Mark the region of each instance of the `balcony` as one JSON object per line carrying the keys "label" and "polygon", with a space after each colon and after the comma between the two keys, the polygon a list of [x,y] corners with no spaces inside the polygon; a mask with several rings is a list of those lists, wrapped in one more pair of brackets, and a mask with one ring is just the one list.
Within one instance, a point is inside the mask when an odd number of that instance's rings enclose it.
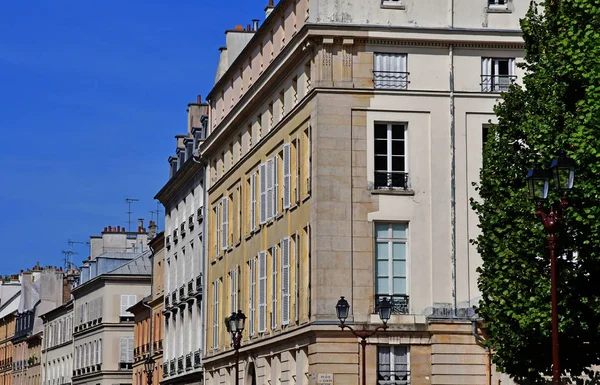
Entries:
{"label": "balcony", "polygon": [[194,220],[194,216],[193,214],[189,216],[188,221],[188,227],[190,231],[193,230],[195,224]]}
{"label": "balcony", "polygon": [[481,75],[481,92],[504,92],[508,91],[509,87],[514,83],[517,77],[514,75]]}
{"label": "balcony", "polygon": [[163,363],[162,368],[163,376],[164,378],[168,377],[169,373],[168,368],[168,363],[164,362],[166,363]]}
{"label": "balcony", "polygon": [[185,239],[186,233],[186,225],[184,221],[182,224],[181,222],[180,228],[180,232],[182,240],[184,237]]}
{"label": "balcony", "polygon": [[374,186],[375,190],[408,190],[408,173],[404,172],[390,172],[374,171]]}
{"label": "balcony", "polygon": [[377,385],[410,385],[410,371],[386,371],[378,370],[377,375]]}
{"label": "balcony", "polygon": [[172,294],[171,292],[171,298],[172,306],[176,306],[178,302],[177,299],[177,294],[175,290]]}
{"label": "balcony", "polygon": [[173,358],[169,363],[169,372],[171,376],[175,375],[176,374],[175,365],[175,361]]}
{"label": "balcony", "polygon": [[375,308],[377,312],[379,305],[380,301],[386,298],[391,302],[392,306],[392,314],[409,314],[409,295],[395,295],[383,294],[379,294],[375,296]]}
{"label": "balcony", "polygon": [[406,90],[409,82],[408,79],[409,72],[387,71],[373,71],[374,76],[373,78],[374,84],[374,88],[379,89],[387,89]]}
{"label": "balcony", "polygon": [[195,285],[196,291],[195,289],[194,295],[197,297],[201,297],[202,295],[202,274],[201,274],[197,276],[195,280]]}
{"label": "balcony", "polygon": [[164,305],[165,309],[168,309],[170,307],[170,303],[169,296],[166,296],[164,299]]}
{"label": "balcony", "polygon": [[177,373],[182,373],[184,370],[184,357],[179,357],[177,360]]}
{"label": "balcony", "polygon": [[201,366],[201,350],[196,350],[193,355],[194,361],[194,368],[197,368]]}
{"label": "balcony", "polygon": [[185,287],[183,284],[179,289],[179,297],[180,301],[181,301],[185,300],[186,296],[185,295]]}
{"label": "balcony", "polygon": [[168,236],[166,238],[166,247],[168,251],[171,247],[171,238],[172,237]]}
{"label": "balcony", "polygon": [[177,230],[174,230],[172,234],[173,242],[173,243],[177,244],[178,242]]}
{"label": "balcony", "polygon": [[191,370],[192,368],[192,356],[191,354],[187,354],[185,358],[185,367],[186,371]]}
{"label": "balcony", "polygon": [[203,213],[203,207],[199,207],[197,210],[197,220],[200,225],[203,221],[203,216],[202,211]]}
{"label": "balcony", "polygon": [[191,295],[195,293],[194,288],[194,284],[193,280],[190,280],[187,284],[188,295]]}

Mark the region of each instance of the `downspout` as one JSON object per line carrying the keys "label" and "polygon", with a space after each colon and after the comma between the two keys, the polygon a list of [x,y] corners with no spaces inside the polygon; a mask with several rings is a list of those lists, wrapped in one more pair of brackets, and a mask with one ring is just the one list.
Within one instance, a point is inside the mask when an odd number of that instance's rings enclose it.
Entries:
{"label": "downspout", "polygon": [[[148,308],[150,316],[149,329],[149,357],[153,357],[153,318],[152,307],[142,300],[142,305]],[[151,265],[151,285],[150,302],[153,298],[154,268],[154,261],[155,251],[149,244],[148,246],[151,252],[151,256],[150,256],[152,264]]]}
{"label": "downspout", "polygon": [[[207,228],[206,230],[208,218],[206,217],[207,209],[207,202],[208,197],[206,185],[207,164],[203,165],[203,174],[202,180],[203,190],[203,209],[202,238],[201,261],[202,270],[201,279],[202,290],[201,309],[201,323],[200,327],[201,347],[202,351],[206,353],[206,340],[205,336],[206,316],[206,300],[205,296],[206,292],[204,289],[207,270],[206,268]],[[203,362],[202,361],[203,355],[201,355],[201,361],[203,376],[203,382],[206,383],[206,377],[204,374]]]}
{"label": "downspout", "polygon": [[456,318],[457,308],[457,279],[456,242],[456,167],[455,144],[456,140],[455,135],[455,105],[454,82],[454,49],[453,44],[449,44],[449,57],[450,65],[449,72],[450,94],[450,133],[451,181],[450,180],[451,188],[450,196],[451,204],[451,252],[452,274],[452,316]]}

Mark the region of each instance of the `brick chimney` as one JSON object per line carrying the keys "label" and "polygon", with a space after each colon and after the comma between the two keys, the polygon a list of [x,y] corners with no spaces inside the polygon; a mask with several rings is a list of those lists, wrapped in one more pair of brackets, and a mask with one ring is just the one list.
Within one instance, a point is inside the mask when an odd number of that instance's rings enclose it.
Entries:
{"label": "brick chimney", "polygon": [[265,17],[268,18],[270,14],[271,14],[275,7],[274,8],[274,4],[273,0],[269,0],[269,2],[266,8],[265,9]]}

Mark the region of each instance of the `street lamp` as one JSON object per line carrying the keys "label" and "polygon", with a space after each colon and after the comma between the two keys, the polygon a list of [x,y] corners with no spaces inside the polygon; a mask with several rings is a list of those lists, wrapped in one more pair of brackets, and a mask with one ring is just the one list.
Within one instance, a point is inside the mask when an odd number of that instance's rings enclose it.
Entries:
{"label": "street lamp", "polygon": [[383,325],[379,325],[373,330],[367,330],[366,325],[363,325],[362,330],[356,330],[345,324],[345,320],[348,318],[350,306],[347,300],[342,295],[336,305],[336,313],[340,323],[339,327],[343,330],[346,328],[350,330],[355,336],[361,339],[360,343],[362,350],[362,385],[366,385],[366,340],[381,329],[386,330],[388,327],[387,323],[391,316],[392,306],[391,302],[387,298],[383,298],[379,304],[378,309],[378,313]]}
{"label": "street lamp", "polygon": [[[552,161],[549,170],[544,170],[537,166],[528,172],[526,179],[528,184],[530,197],[537,200],[536,215],[542,222],[548,235],[547,241],[550,255],[551,275],[552,332],[553,384],[558,385],[560,381],[560,366],[558,332],[557,276],[556,251],[558,239],[556,234],[562,219],[562,211],[568,207],[567,195],[573,188],[575,172],[575,163],[567,157],[565,152],[561,150],[556,158]],[[551,178],[555,188],[561,196],[561,201],[558,205],[554,203],[545,208],[541,205],[547,198]]]}
{"label": "street lamp", "polygon": [[234,352],[235,370],[235,385],[239,385],[239,351],[241,344],[242,335],[245,325],[246,315],[239,309],[237,313],[233,312],[231,316],[226,318],[225,321],[228,331],[232,336]]}
{"label": "street lamp", "polygon": [[148,385],[152,385],[153,378],[153,374],[155,362],[151,356],[150,353],[144,362],[144,372],[147,376],[147,383]]}

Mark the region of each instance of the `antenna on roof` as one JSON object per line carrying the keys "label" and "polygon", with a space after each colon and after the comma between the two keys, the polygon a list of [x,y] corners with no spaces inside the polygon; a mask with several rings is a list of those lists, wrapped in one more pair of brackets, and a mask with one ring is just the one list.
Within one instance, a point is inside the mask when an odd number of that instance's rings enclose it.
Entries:
{"label": "antenna on roof", "polygon": [[71,256],[78,253],[71,250],[62,250],[62,254],[64,255],[63,260],[64,266],[66,270],[70,270],[71,269],[73,264],[71,260]]}
{"label": "antenna on roof", "polygon": [[[157,227],[157,232],[158,230],[159,215],[162,210],[160,208],[160,203],[161,202],[157,201],[157,205],[156,210],[150,210],[151,216],[151,220],[154,220],[155,223]],[[156,215],[156,219],[155,221],[154,219],[154,215]]]}
{"label": "antenna on roof", "polygon": [[126,231],[130,232],[131,230],[131,214],[133,213],[131,210],[131,205],[134,201],[135,202],[139,201],[139,199],[133,198],[127,198],[126,196],[125,200],[128,206],[128,211],[126,212],[128,215],[128,230]]}

